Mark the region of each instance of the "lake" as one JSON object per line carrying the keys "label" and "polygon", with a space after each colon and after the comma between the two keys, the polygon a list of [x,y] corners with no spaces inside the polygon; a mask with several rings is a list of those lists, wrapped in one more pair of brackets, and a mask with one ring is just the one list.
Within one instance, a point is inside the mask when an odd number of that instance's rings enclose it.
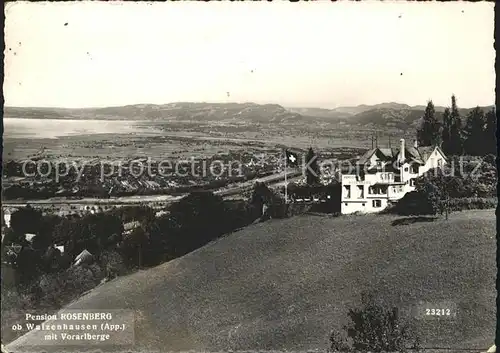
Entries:
{"label": "lake", "polygon": [[141,132],[151,132],[151,128],[144,126],[138,126],[145,123],[144,121],[118,120],[96,120],[84,119],[80,120],[74,119],[34,119],[12,118],[3,118],[4,130],[4,138],[44,138],[55,139],[59,137],[81,135],[104,134],[114,133],[119,134],[127,134]]}

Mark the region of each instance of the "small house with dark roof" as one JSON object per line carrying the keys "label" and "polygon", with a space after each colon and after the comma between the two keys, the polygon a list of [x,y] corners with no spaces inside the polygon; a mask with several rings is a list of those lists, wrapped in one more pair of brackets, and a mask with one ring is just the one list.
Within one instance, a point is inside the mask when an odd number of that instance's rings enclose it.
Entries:
{"label": "small house with dark roof", "polygon": [[363,155],[349,171],[344,171],[341,177],[342,184],[341,211],[344,214],[357,213],[372,213],[382,211],[390,202],[400,200],[408,192],[415,190],[415,179],[419,177],[431,169],[440,168],[447,163],[447,158],[439,146],[431,146],[419,147],[416,143],[412,146],[407,146],[404,139],[400,139],[400,148],[382,148],[376,147],[369,150]]}

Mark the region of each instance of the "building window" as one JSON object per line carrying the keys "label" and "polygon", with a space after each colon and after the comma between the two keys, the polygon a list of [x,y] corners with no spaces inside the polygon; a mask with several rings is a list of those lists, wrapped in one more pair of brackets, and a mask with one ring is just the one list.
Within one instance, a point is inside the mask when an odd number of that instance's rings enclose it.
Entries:
{"label": "building window", "polygon": [[363,203],[362,205],[364,208],[365,204],[365,203]]}
{"label": "building window", "polygon": [[442,159],[438,159],[438,163],[436,164],[438,164],[438,168],[442,168],[443,162],[442,164],[443,160]]}
{"label": "building window", "polygon": [[381,206],[381,200],[373,200],[372,202],[372,206],[375,208],[380,208]]}
{"label": "building window", "polygon": [[364,186],[362,185],[358,186],[357,185],[358,191],[358,198],[364,198]]}
{"label": "building window", "polygon": [[351,197],[350,195],[351,193],[351,189],[350,185],[346,185],[345,187],[344,185],[344,198],[348,198],[347,199]]}
{"label": "building window", "polygon": [[370,186],[369,185],[368,192],[370,194],[374,194],[374,187]]}
{"label": "building window", "polygon": [[414,185],[415,187],[415,180],[414,179],[410,179],[409,184],[409,185],[413,187]]}
{"label": "building window", "polygon": [[408,170],[408,167],[405,167],[404,170],[406,172],[408,172],[409,168]]}

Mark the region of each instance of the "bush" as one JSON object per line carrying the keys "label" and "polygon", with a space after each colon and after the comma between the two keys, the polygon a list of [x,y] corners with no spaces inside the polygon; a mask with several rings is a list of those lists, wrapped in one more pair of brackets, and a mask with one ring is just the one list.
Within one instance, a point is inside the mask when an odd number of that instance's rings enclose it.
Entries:
{"label": "bush", "polygon": [[[421,215],[434,215],[440,210],[439,204],[439,200],[433,191],[414,191],[408,193],[393,206],[387,209],[388,212],[394,213],[402,216]],[[429,186],[429,190],[433,188]]]}
{"label": "bush", "polygon": [[124,262],[122,257],[118,251],[113,250],[109,250],[102,253],[100,257],[99,264],[100,262],[100,267],[104,270],[106,278],[111,279],[115,278],[115,277],[123,275],[127,273],[127,269]]}
{"label": "bush", "polygon": [[98,264],[87,265],[71,267],[67,270],[56,273],[42,274],[35,283],[34,281],[31,288],[25,292],[36,297],[36,304],[31,306],[34,309],[46,309],[57,310],[71,301],[77,298],[87,291],[91,290],[99,284],[105,276],[105,272]]}
{"label": "bush", "polygon": [[285,200],[281,198],[275,198],[269,206],[267,210],[267,215],[271,218],[287,218],[288,216],[288,205],[285,205]]}
{"label": "bush", "polygon": [[458,211],[476,209],[487,209],[496,208],[498,203],[497,198],[456,198],[449,200],[449,207],[451,211]]}
{"label": "bush", "polygon": [[255,221],[255,220],[261,216],[262,207],[259,209],[254,205],[245,201],[239,200],[228,200],[224,202],[227,214],[228,221],[227,226],[227,232],[230,232],[248,225]]}
{"label": "bush", "polygon": [[419,350],[419,339],[410,329],[409,325],[400,319],[398,313],[398,309],[394,307],[389,309],[375,302],[372,296],[368,295],[362,295],[362,307],[359,309],[350,309],[348,313],[351,323],[344,327],[350,342],[339,333],[333,331],[330,337],[330,352],[349,352],[353,351],[364,352],[405,352],[410,345],[412,350]]}
{"label": "bush", "polygon": [[431,183],[438,187],[441,191],[446,193],[451,197],[491,197],[496,196],[497,178],[497,174],[496,165],[490,163],[492,157],[488,157],[487,161],[479,159],[476,157],[465,156],[458,159],[456,158],[452,160],[452,165],[446,166],[442,169],[436,169],[430,170],[424,175],[416,180],[416,188],[418,189],[420,184]]}

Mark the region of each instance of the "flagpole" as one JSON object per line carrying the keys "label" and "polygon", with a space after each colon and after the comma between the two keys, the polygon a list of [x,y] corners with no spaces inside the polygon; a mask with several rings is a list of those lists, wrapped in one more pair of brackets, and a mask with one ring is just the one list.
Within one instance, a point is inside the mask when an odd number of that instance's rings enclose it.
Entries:
{"label": "flagpole", "polygon": [[284,188],[285,194],[285,204],[286,204],[288,199],[287,196],[287,158],[286,149],[285,152],[285,160],[284,171],[285,175],[284,179],[285,183],[285,190]]}

